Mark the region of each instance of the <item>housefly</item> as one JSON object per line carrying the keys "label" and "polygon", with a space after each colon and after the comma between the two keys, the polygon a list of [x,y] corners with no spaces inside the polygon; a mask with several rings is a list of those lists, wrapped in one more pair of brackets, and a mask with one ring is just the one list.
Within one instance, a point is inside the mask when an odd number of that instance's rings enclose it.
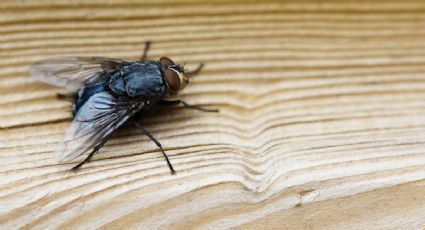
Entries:
{"label": "housefly", "polygon": [[65,57],[49,59],[36,63],[30,67],[29,72],[32,76],[44,82],[76,91],[72,112],[73,121],[67,130],[59,147],[53,157],[60,162],[67,162],[87,153],[87,157],[80,163],[71,169],[76,170],[86,163],[90,161],[93,156],[107,141],[115,130],[131,119],[136,127],[147,136],[158,146],[164,157],[172,174],[176,173],[160,142],[134,118],[138,117],[154,107],[160,105],[176,105],[181,104],[185,107],[207,112],[218,112],[218,110],[204,109],[187,103],[181,100],[168,100],[187,85],[191,77],[198,73],[202,69],[203,63],[195,70],[191,72],[186,71],[183,65],[175,64],[169,57],[161,57],[158,61],[145,59],[151,43],[147,42],[142,57],[136,61],[131,61],[102,57]]}

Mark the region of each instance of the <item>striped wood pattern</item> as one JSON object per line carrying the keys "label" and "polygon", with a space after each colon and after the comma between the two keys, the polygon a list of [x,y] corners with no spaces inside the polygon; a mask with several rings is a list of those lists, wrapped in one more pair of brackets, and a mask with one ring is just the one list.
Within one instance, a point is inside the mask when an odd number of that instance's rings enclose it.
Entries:
{"label": "striped wood pattern", "polygon": [[[336,229],[340,228],[375,229],[417,229],[425,226],[425,1],[330,1],[302,2],[212,1],[201,3],[194,1],[74,0],[4,1],[0,4],[0,224],[3,229],[52,229],[131,228],[135,229],[240,228]],[[25,71],[35,61],[56,56],[86,55],[134,58],[140,56],[145,40],[154,41],[150,55],[153,59],[166,55],[193,68],[200,62],[206,62],[206,69],[181,93],[181,98],[191,103],[221,110],[220,114],[208,114],[179,108],[159,110],[143,119],[147,128],[163,143],[178,173],[172,176],[156,146],[130,126],[119,131],[96,156],[94,161],[76,173],[66,171],[76,163],[57,164],[50,157],[70,122],[70,104],[56,99],[55,94],[64,90],[34,81]]]}

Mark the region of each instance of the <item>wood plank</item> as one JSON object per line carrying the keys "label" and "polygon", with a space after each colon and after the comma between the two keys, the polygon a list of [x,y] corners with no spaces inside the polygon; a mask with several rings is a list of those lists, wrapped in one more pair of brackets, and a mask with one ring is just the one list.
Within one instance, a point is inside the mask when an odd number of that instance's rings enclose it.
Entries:
{"label": "wood plank", "polygon": [[[108,0],[70,1],[61,0],[23,1],[6,0],[0,4],[0,223],[1,229],[148,229],[227,229],[423,229],[425,225],[425,201],[423,197],[425,178],[425,57],[425,3],[421,1],[281,1],[271,2],[243,1],[156,1]],[[180,94],[181,98],[193,104],[220,109],[220,114],[207,114],[180,108],[156,110],[142,119],[145,125],[164,145],[178,173],[171,176],[162,156],[154,144],[129,125],[118,131],[93,160],[77,173],[67,171],[80,160],[61,164],[55,162],[51,157],[71,119],[70,104],[56,99],[55,94],[64,90],[38,82],[28,76],[27,69],[33,62],[51,57],[81,55],[138,58],[146,40],[153,41],[150,57],[156,59],[165,54],[193,69],[201,61],[206,64],[204,71]]]}

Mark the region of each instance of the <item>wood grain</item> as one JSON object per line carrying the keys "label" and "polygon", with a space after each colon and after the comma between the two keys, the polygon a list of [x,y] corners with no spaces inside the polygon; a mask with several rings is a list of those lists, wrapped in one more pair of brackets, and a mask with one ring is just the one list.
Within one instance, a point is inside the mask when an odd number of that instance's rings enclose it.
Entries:
{"label": "wood grain", "polygon": [[[299,2],[215,1],[202,2],[192,1],[75,0],[7,1],[0,3],[0,229],[193,229],[423,229],[425,225],[425,43],[425,1],[303,1]],[[209,114],[178,108],[157,110],[144,118],[143,123],[163,143],[178,173],[172,176],[156,146],[130,126],[123,127],[102,149],[92,162],[76,173],[68,171],[75,163],[58,164],[50,158],[70,121],[70,104],[56,99],[55,94],[63,90],[36,81],[28,76],[27,69],[33,62],[50,57],[82,55],[136,58],[141,55],[146,40],[154,41],[150,56],[155,59],[165,54],[193,69],[200,62],[206,63],[205,70],[181,94],[181,98],[193,104],[220,109],[220,114]]]}

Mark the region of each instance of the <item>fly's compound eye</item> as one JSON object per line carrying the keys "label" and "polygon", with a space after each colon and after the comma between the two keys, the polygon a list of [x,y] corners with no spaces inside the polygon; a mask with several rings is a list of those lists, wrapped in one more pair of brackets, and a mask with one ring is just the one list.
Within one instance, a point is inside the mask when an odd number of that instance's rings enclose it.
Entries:
{"label": "fly's compound eye", "polygon": [[161,65],[166,66],[172,66],[176,64],[170,59],[171,58],[166,57],[161,57],[159,61]]}
{"label": "fly's compound eye", "polygon": [[167,69],[163,71],[165,78],[166,81],[169,87],[173,92],[177,92],[180,88],[180,84],[181,84],[179,75],[178,74],[175,70],[171,69]]}

